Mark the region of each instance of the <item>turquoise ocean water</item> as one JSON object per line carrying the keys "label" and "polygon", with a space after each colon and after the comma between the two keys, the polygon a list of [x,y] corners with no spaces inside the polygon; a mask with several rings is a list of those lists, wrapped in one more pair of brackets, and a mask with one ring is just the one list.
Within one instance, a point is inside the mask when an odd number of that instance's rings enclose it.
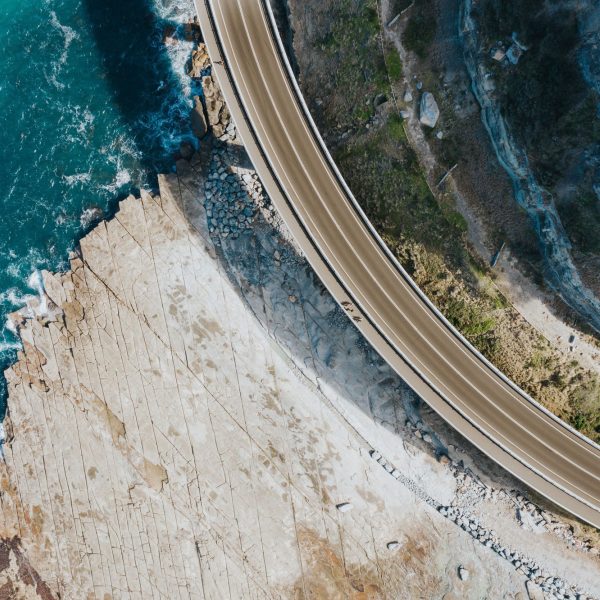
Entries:
{"label": "turquoise ocean water", "polygon": [[[0,0],[0,372],[12,362],[19,346],[15,334],[5,325],[7,314],[23,306],[27,296],[38,294],[39,269],[59,270],[67,268],[68,252],[101,215],[109,217],[119,199],[140,187],[155,187],[157,173],[172,169],[174,156],[182,140],[192,140],[188,119],[191,92],[184,68],[191,51],[191,43],[181,40],[172,46],[163,44],[164,31],[171,26],[181,30],[193,14],[192,0]],[[0,376],[0,410],[3,415],[7,392],[4,378]]]}

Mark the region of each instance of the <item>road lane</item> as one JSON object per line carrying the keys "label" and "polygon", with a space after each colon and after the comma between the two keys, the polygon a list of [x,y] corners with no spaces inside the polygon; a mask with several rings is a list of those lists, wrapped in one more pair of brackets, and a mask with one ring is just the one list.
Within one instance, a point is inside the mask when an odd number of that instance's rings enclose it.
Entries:
{"label": "road lane", "polygon": [[426,300],[385,247],[354,200],[322,145],[283,57],[281,46],[267,11],[261,0],[197,0],[197,7],[216,74],[243,141],[269,195],[320,278],[339,302],[351,302],[357,326],[392,367],[437,411],[462,434],[508,470],[553,501],[596,526],[600,526],[600,449],[551,415],[502,376],[465,342]]}

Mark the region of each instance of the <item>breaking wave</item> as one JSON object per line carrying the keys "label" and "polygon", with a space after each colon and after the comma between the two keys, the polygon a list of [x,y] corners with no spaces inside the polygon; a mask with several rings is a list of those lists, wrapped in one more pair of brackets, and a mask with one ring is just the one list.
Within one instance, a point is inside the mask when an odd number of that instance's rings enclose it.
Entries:
{"label": "breaking wave", "polygon": [[[141,187],[154,187],[157,173],[172,168],[174,156],[183,140],[193,140],[189,125],[192,92],[186,68],[193,44],[185,39],[184,26],[195,14],[193,0],[133,0],[120,3],[119,26],[115,26],[115,0],[46,0],[35,4],[14,2],[5,10],[13,13],[0,23],[3,57],[0,68],[0,118],[6,159],[0,164],[0,372],[12,361],[21,344],[7,315],[15,311],[47,311],[40,270],[66,270],[68,253],[95,222],[114,211],[118,199]],[[163,33],[167,27],[174,31],[175,43],[164,45]],[[0,419],[6,395],[5,382],[0,375]],[[150,36],[139,24],[140,19],[153,23]],[[153,14],[140,15],[151,6]],[[94,22],[94,16],[103,18],[103,23]],[[108,36],[101,45],[98,35]],[[5,82],[18,82],[17,88]],[[141,88],[131,82],[143,82]]]}
{"label": "breaking wave", "polygon": [[59,81],[60,73],[68,58],[69,49],[73,41],[79,39],[79,36],[75,30],[68,26],[62,24],[59,20],[54,10],[50,11],[50,18],[49,22],[51,27],[63,37],[63,44],[62,51],[57,59],[52,62],[51,67],[51,73],[49,80],[56,88],[61,90],[65,88],[65,84]]}

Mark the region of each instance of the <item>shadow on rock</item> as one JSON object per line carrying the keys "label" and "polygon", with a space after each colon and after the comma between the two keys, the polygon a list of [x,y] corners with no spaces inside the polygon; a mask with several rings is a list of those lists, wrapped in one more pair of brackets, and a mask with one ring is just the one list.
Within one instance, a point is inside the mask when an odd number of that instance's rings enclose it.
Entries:
{"label": "shadow on rock", "polygon": [[187,162],[182,160],[177,163],[177,178],[172,176],[172,185],[176,183],[182,192],[183,209],[190,223],[204,237],[207,247],[213,248],[231,282],[262,325],[308,379],[329,397],[350,400],[372,420],[403,438],[412,436],[416,427],[430,433],[429,438],[434,453],[439,456],[447,453],[447,449],[422,421],[423,404],[413,392],[372,348],[329,294],[304,257],[299,254],[291,240],[286,239],[278,226],[280,219],[254,172],[242,148],[235,144],[215,143],[213,148]]}
{"label": "shadow on rock", "polygon": [[[113,92],[113,97],[125,121],[129,127],[136,146],[140,150],[146,170],[155,177],[155,173],[169,171],[172,167],[174,151],[185,137],[193,140],[189,120],[190,103],[184,95],[181,84],[173,70],[172,61],[165,46],[165,36],[175,36],[182,26],[159,18],[152,10],[149,0],[85,0],[85,5],[98,50],[101,54],[105,76]],[[186,43],[181,34],[171,42],[176,45]]]}

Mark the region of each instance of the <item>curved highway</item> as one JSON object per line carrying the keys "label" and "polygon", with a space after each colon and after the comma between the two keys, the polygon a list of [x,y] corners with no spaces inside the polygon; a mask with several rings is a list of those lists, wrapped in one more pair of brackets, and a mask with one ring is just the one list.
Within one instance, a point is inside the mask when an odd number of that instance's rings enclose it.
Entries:
{"label": "curved highway", "polygon": [[419,290],[383,243],[354,199],[328,153],[309,114],[288,63],[267,0],[195,0],[204,36],[213,64],[213,68],[242,139],[267,192],[322,282],[346,311],[376,350],[423,399],[460,433],[508,471],[553,502],[596,527],[600,527],[600,447],[557,419],[502,375],[455,330]]}

